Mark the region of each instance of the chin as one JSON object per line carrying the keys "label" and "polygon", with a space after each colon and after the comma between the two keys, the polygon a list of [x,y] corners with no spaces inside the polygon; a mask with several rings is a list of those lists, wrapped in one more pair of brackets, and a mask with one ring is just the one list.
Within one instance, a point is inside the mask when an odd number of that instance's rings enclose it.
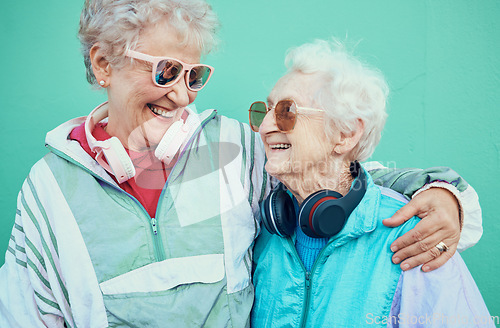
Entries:
{"label": "chin", "polygon": [[277,163],[276,162],[268,161],[265,166],[267,173],[274,177],[278,178],[281,176],[286,175],[291,173],[290,165],[286,163],[281,162]]}
{"label": "chin", "polygon": [[138,125],[129,135],[128,140],[129,150],[140,151],[154,150],[163,137],[168,128],[172,124],[165,124],[165,122],[158,122],[153,118]]}

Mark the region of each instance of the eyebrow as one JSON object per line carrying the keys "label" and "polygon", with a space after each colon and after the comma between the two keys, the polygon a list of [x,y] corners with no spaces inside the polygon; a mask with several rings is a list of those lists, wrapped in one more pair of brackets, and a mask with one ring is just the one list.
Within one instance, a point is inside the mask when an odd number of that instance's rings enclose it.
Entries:
{"label": "eyebrow", "polygon": [[[280,97],[282,98],[277,101],[278,102],[282,100],[292,100],[298,105],[296,101],[293,97],[289,96],[284,96],[286,97]],[[268,96],[266,100],[267,101],[267,105],[271,107],[273,107],[269,105],[272,104],[274,104],[270,97]]]}

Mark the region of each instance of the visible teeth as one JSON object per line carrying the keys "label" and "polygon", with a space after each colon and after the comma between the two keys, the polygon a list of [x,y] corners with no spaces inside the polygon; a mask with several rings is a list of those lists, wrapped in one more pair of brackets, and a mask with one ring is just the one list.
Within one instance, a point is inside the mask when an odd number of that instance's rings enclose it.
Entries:
{"label": "visible teeth", "polygon": [[273,149],[287,149],[291,147],[291,145],[289,144],[273,144],[275,145],[270,145],[270,148]]}
{"label": "visible teeth", "polygon": [[159,109],[155,108],[157,107],[150,106],[150,109],[155,113],[159,115],[167,118],[171,118],[175,116],[175,112],[177,111],[166,111]]}

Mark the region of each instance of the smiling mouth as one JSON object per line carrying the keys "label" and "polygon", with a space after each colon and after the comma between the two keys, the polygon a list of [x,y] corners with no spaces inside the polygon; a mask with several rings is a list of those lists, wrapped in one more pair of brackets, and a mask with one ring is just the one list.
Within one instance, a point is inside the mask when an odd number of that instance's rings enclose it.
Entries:
{"label": "smiling mouth", "polygon": [[168,118],[173,118],[175,115],[177,111],[176,110],[168,111],[161,109],[154,105],[148,103],[147,105],[150,110],[155,114],[161,117]]}
{"label": "smiling mouth", "polygon": [[283,149],[287,149],[291,147],[291,145],[289,144],[274,144],[269,146],[271,150],[272,149],[274,150],[278,149],[282,150]]}

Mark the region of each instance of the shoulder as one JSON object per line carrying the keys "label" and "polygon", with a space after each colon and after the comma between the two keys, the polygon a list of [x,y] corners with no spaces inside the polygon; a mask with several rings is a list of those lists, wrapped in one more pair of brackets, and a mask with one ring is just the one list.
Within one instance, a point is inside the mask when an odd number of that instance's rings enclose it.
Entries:
{"label": "shoulder", "polygon": [[400,203],[401,205],[402,206],[408,203],[408,199],[403,195],[398,192],[386,187],[378,186],[382,196],[385,200],[385,201],[395,203],[395,204]]}
{"label": "shoulder", "polygon": [[[391,217],[400,209],[408,203],[408,200],[401,194],[391,189],[375,185],[376,189],[380,192],[380,200],[378,214],[379,220],[378,224],[379,228],[385,227],[382,222],[383,220]],[[397,227],[389,228],[388,229],[399,236],[407,232],[415,226],[420,220],[416,215],[405,222],[401,225]]]}
{"label": "shoulder", "polygon": [[216,117],[221,123],[222,128],[229,130],[238,131],[241,133],[249,134],[253,134],[253,132],[248,124],[244,123],[241,122],[235,119],[231,118],[221,115],[217,115]]}
{"label": "shoulder", "polygon": [[255,153],[256,148],[258,153],[263,155],[263,145],[259,134],[251,130],[250,126],[235,119],[220,115],[216,115],[215,119],[219,123],[220,127],[220,131],[221,141],[227,141],[241,145],[247,152]]}
{"label": "shoulder", "polygon": [[219,115],[215,110],[207,110],[198,115],[204,130],[210,129],[214,129],[221,132],[220,133],[221,136],[230,137],[236,138],[244,129],[244,124],[237,121],[237,120],[227,117],[223,115]]}
{"label": "shoulder", "polygon": [[408,200],[401,194],[394,190],[376,185],[376,187],[380,193],[380,209],[382,213],[388,217],[384,217],[386,218],[391,216],[398,210],[408,203]]}
{"label": "shoulder", "polygon": [[35,163],[31,168],[26,180],[35,183],[45,182],[52,173],[50,168],[49,163],[63,161],[60,157],[51,152],[49,152],[42,158]]}
{"label": "shoulder", "polygon": [[391,216],[408,202],[404,197],[404,196],[395,191],[375,184],[371,176],[363,166],[366,179],[366,191],[360,204],[358,205],[357,212],[365,214],[363,216],[378,217],[381,219],[385,219]]}

